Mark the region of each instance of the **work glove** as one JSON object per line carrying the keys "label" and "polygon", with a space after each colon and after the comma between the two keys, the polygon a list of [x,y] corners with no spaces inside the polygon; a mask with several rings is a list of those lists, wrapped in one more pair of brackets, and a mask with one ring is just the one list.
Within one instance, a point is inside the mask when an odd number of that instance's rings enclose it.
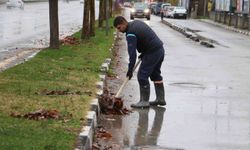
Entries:
{"label": "work glove", "polygon": [[142,60],[143,54],[141,54],[137,57]]}
{"label": "work glove", "polygon": [[129,81],[131,79],[133,75],[133,71],[129,69],[127,72],[126,77],[128,77]]}

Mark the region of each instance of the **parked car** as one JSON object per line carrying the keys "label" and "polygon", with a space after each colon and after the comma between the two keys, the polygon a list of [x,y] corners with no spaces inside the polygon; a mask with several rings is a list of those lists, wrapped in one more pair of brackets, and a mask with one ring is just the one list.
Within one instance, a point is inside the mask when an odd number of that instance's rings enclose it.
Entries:
{"label": "parked car", "polygon": [[149,8],[151,12],[152,15],[154,12],[154,7],[156,6],[156,2],[152,2],[149,4]]}
{"label": "parked car", "polygon": [[131,7],[130,18],[132,20],[135,18],[147,18],[147,20],[150,20],[150,16],[151,12],[150,14],[150,9],[149,9],[147,4],[142,2],[138,2],[134,3],[134,5],[132,9]]}
{"label": "parked car", "polygon": [[164,6],[162,12],[163,10],[163,16],[169,18],[170,16],[169,12],[173,11],[173,10],[175,6]]}
{"label": "parked car", "polygon": [[155,15],[159,15],[161,10],[161,6],[163,3],[162,2],[158,2],[157,4],[156,2],[155,8],[154,6],[153,11]]}
{"label": "parked car", "polygon": [[6,7],[9,8],[16,8],[14,7],[24,9],[24,2],[21,0],[8,0],[10,1],[6,2]]}
{"label": "parked car", "polygon": [[174,18],[182,18],[186,19],[187,17],[187,10],[183,7],[173,7],[172,9],[171,7],[168,13],[169,17]]}
{"label": "parked car", "polygon": [[163,16],[165,16],[165,12],[167,9],[167,8],[171,6],[171,3],[163,3],[161,6],[161,12],[160,10],[161,16],[165,17]]}
{"label": "parked car", "polygon": [[170,6],[172,6],[171,3],[164,3],[161,5],[161,9],[162,11],[163,7]]}

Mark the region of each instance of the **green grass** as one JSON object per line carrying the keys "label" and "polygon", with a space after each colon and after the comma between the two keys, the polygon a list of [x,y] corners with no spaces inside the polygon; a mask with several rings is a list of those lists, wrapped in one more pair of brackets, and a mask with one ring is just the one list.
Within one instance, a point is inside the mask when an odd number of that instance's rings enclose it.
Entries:
{"label": "green grass", "polygon": [[[0,149],[7,150],[15,149],[26,150],[33,149],[37,150],[42,149],[68,149],[73,149],[85,116],[89,108],[90,100],[95,97],[95,82],[99,80],[99,68],[106,58],[112,55],[109,50],[113,42],[113,29],[110,31],[109,36],[105,36],[105,29],[96,29],[96,36],[91,38],[88,40],[83,40],[80,45],[72,46],[63,46],[61,45],[59,50],[48,49],[44,49],[28,62],[21,64],[0,73]],[[35,111],[42,108],[50,110],[55,109],[59,111],[62,116],[69,117],[69,121],[66,122],[62,120],[49,120],[37,121],[11,117],[10,115],[12,112],[24,114]],[[56,90],[68,90],[74,92],[80,91],[83,95],[56,95],[48,96],[41,93],[45,89],[49,91]],[[73,36],[80,38],[80,33],[77,33]],[[88,95],[90,90],[93,95]]]}

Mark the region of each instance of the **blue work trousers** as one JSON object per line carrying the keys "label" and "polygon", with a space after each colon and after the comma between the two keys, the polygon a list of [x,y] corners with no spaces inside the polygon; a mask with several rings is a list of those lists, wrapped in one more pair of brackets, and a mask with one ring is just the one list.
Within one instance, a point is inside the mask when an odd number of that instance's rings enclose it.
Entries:
{"label": "blue work trousers", "polygon": [[144,86],[149,84],[148,78],[150,77],[151,81],[162,81],[163,79],[161,75],[161,66],[164,59],[165,51],[163,47],[156,51],[148,53],[143,54],[142,61],[137,75],[138,81],[140,85],[140,86]]}

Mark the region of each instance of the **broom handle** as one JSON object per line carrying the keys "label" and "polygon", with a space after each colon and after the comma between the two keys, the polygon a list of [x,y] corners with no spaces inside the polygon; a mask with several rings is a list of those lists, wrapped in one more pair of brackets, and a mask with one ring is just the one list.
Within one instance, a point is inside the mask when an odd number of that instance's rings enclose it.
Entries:
{"label": "broom handle", "polygon": [[[115,94],[115,98],[118,98],[121,92],[129,80],[129,77],[126,77],[126,78],[121,86],[118,91],[116,95]],[[139,59],[135,65],[133,69],[133,73],[136,68],[137,68],[141,61],[141,59]]]}

